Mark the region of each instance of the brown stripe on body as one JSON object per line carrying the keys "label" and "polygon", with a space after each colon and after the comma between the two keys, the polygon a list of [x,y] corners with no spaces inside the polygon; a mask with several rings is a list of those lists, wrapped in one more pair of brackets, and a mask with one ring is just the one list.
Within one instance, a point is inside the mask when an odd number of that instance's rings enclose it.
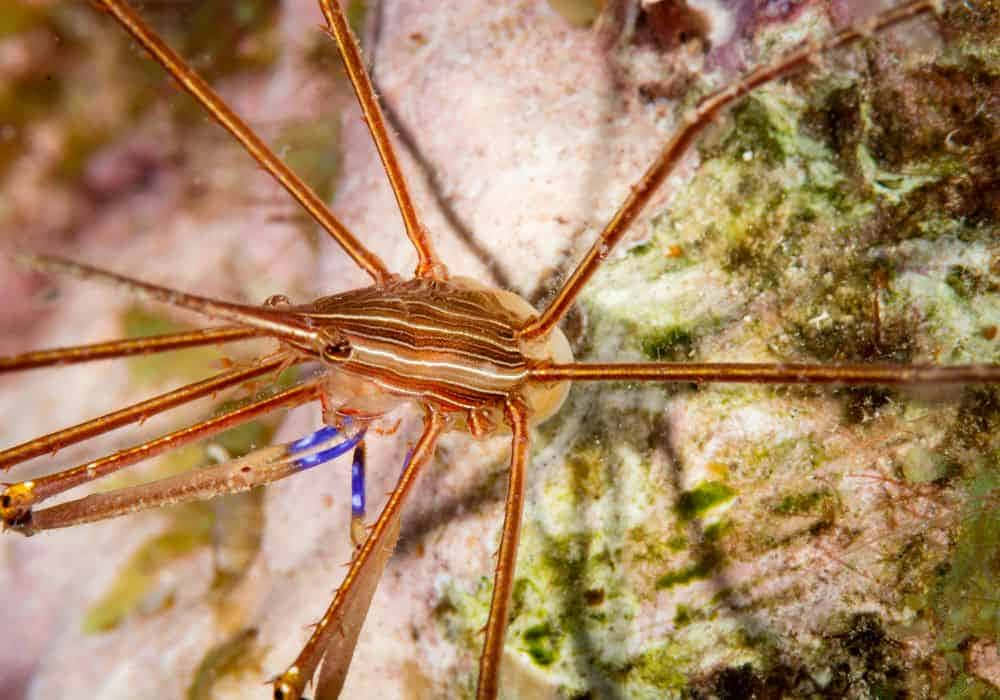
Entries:
{"label": "brown stripe on body", "polygon": [[450,407],[471,409],[502,401],[526,380],[528,367],[515,332],[525,322],[505,308],[489,293],[435,280],[415,279],[321,298],[309,306],[293,309],[319,325],[326,324],[348,338],[352,347],[351,358],[338,366],[344,371],[371,379],[389,393],[424,398]]}

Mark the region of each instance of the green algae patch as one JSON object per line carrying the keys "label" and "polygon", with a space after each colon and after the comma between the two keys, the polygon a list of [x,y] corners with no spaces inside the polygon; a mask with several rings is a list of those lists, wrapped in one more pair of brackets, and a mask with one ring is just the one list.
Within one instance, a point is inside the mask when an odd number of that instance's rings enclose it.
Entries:
{"label": "green algae patch", "polygon": [[793,110],[777,94],[763,91],[750,96],[733,109],[733,127],[723,140],[722,147],[731,157],[744,158],[746,154],[759,158],[768,166],[780,165],[798,149],[798,127]]}
{"label": "green algae patch", "polygon": [[182,55],[193,57],[201,75],[210,82],[225,76],[247,71],[258,70],[271,66],[278,57],[276,20],[279,7],[278,0],[236,0],[223,3],[198,3],[192,7],[182,4],[152,4],[146,11],[149,21],[153,22]]}
{"label": "green algae patch", "polygon": [[[592,537],[585,533],[571,532],[559,535],[547,532],[541,522],[528,519],[523,528],[516,579],[513,587],[507,636],[509,647],[523,655],[524,664],[547,669],[551,673],[576,675],[575,666],[580,654],[580,640],[595,640],[587,655],[594,664],[608,653],[617,657],[619,645],[598,642],[618,633],[607,622],[630,619],[631,604],[621,593],[623,572],[618,547],[605,537]],[[492,591],[492,579],[484,576],[472,590],[453,582],[444,586],[433,612],[434,621],[444,639],[477,653],[482,643],[480,631],[488,613]],[[576,485],[570,492],[583,503],[597,508],[610,495],[594,482],[592,494]],[[587,441],[599,453],[599,446]]]}
{"label": "green algae patch", "polygon": [[705,526],[702,533],[702,545],[713,545],[719,542],[726,536],[732,533],[734,528],[733,522],[727,518],[722,518]]}
{"label": "green algae patch", "polygon": [[[436,621],[445,639],[468,649],[476,649],[481,642],[478,632],[487,618],[492,590],[491,579],[481,576],[474,590],[470,592],[460,589],[454,581],[446,585],[432,611],[432,616]],[[515,590],[519,587],[515,581]]]}
{"label": "green algae patch", "polygon": [[[858,165],[863,177],[873,191],[886,200],[894,204],[899,203],[912,193],[918,192],[920,188],[933,183],[938,179],[936,174],[921,175],[917,174],[907,174],[886,169],[882,167],[864,144],[859,144],[856,155]],[[868,126],[870,121],[864,118],[864,123]],[[868,110],[863,108],[862,113],[866,114]]]}
{"label": "green algae patch", "polygon": [[[171,605],[172,594],[158,590],[159,573],[202,548],[212,548],[215,557],[216,571],[212,589],[223,594],[248,570],[259,550],[263,525],[262,493],[258,490],[225,495],[212,500],[174,506],[163,511],[170,514],[170,526],[138,548],[118,572],[108,591],[88,609],[81,625],[85,634],[95,634],[116,629],[129,615],[154,613]],[[154,478],[163,478],[200,468],[211,461],[206,446],[192,445],[175,450],[159,460],[152,476],[121,475],[103,483],[106,490],[123,487]],[[271,443],[275,425],[274,421],[252,421],[219,434],[209,443],[223,449],[227,458],[236,458]]]}
{"label": "green algae patch", "polygon": [[943,696],[943,700],[1000,700],[1000,691],[994,686],[973,676],[967,675],[962,675],[951,685]]}
{"label": "green algae patch", "polygon": [[[165,353],[128,358],[131,377],[138,383],[145,385],[155,385],[161,383],[165,377],[189,381],[197,381],[217,372],[225,355],[220,350],[211,346],[184,349]],[[121,314],[120,321],[125,338],[139,338],[191,331],[193,327],[173,320],[167,316],[151,311],[140,305],[132,305]]]}
{"label": "green algae patch", "polygon": [[956,650],[969,638],[1000,639],[1000,600],[997,596],[997,583],[1000,579],[1000,468],[1000,459],[995,459],[991,468],[985,470],[973,480],[969,489],[970,498],[954,550],[948,562],[939,568],[930,601],[938,627],[938,645],[943,651]]}
{"label": "green algae patch", "polygon": [[200,503],[185,506],[175,515],[173,527],[154,537],[136,551],[120,571],[108,592],[88,609],[82,622],[83,634],[96,634],[112,630],[119,626],[127,616],[138,613],[150,614],[171,605],[171,598],[169,594],[162,599],[156,600],[158,576],[161,571],[200,548],[211,544],[213,519],[209,505]]}
{"label": "green algae patch", "polygon": [[688,548],[690,542],[687,536],[680,533],[678,533],[671,536],[667,541],[667,547],[672,551],[677,552],[682,551]]}
{"label": "green algae patch", "polygon": [[745,450],[740,452],[737,457],[742,473],[760,476],[768,476],[782,465],[797,464],[801,470],[812,472],[830,458],[819,441],[813,434],[763,443],[755,442],[749,444]]}
{"label": "green algae patch", "polygon": [[[271,421],[256,420],[234,427],[218,435],[212,439],[212,444],[222,447],[230,458],[241,457],[256,449],[270,445],[275,428],[275,423]],[[230,408],[224,407],[217,410],[217,414],[225,413]]]}
{"label": "green algae patch", "polygon": [[139,338],[190,330],[190,328],[163,315],[155,313],[142,306],[134,305],[126,309],[121,318],[121,325],[127,338]]}
{"label": "green algae patch", "polygon": [[961,265],[953,265],[949,269],[944,282],[960,299],[967,300],[986,291],[987,284],[982,273],[975,269]]}
{"label": "green algae patch", "polygon": [[213,592],[218,598],[217,602],[224,607],[226,603],[224,595],[237,584],[251,567],[260,550],[265,524],[264,489],[258,488],[246,492],[222,495],[212,500],[215,523],[213,529],[214,576],[211,587]]}
{"label": "green algae patch", "polygon": [[648,359],[654,361],[662,361],[683,359],[688,357],[692,352],[696,338],[690,329],[678,325],[654,330],[640,337],[639,342],[643,355]]}
{"label": "green algae patch", "polygon": [[722,557],[718,551],[710,548],[694,563],[662,575],[655,582],[656,590],[662,590],[704,579],[710,577],[720,564]]}
{"label": "green algae patch", "polygon": [[701,516],[709,510],[731,500],[735,496],[736,491],[724,483],[713,481],[707,481],[701,483],[693,489],[680,493],[674,508],[676,513],[682,520],[689,521]]}
{"label": "green algae patch", "polygon": [[209,649],[201,661],[187,690],[186,696],[187,700],[211,700],[214,696],[214,688],[219,678],[229,675],[257,671],[260,665],[256,658],[256,642],[258,634],[256,629],[246,628],[238,632],[229,639]]}
{"label": "green algae patch", "polygon": [[675,532],[665,539],[660,531],[654,530],[644,523],[625,532],[624,542],[633,562],[640,563],[658,564],[670,558],[672,554],[686,550],[691,542],[684,532]]}
{"label": "green algae patch", "polygon": [[673,620],[675,627],[680,628],[688,625],[696,619],[696,613],[689,605],[679,604],[676,608],[675,614]]}
{"label": "green algae patch", "polygon": [[550,7],[572,25],[579,27],[588,27],[598,18],[606,0],[547,0]]}
{"label": "green algae patch", "polygon": [[[535,564],[528,569],[533,579],[544,581],[549,590],[560,590],[560,606],[555,608],[539,587],[531,587],[533,595],[529,605],[525,605],[526,617],[522,624],[528,624],[533,619],[540,619],[543,625],[554,619],[563,630],[570,633],[592,628],[603,621],[605,603],[618,599],[620,584],[614,576],[618,566],[617,553],[609,549],[602,540],[581,535],[570,535],[560,538],[548,538]],[[600,591],[598,603],[595,598],[591,591]]]}
{"label": "green algae patch", "polygon": [[523,648],[537,665],[545,667],[550,665],[558,658],[562,635],[548,622],[534,625],[523,631],[520,636]]}
{"label": "green algae patch", "polygon": [[771,512],[783,516],[795,516],[811,514],[822,509],[836,500],[835,496],[830,489],[819,489],[803,492],[785,494],[775,503],[771,507]]}
{"label": "green algae patch", "polygon": [[[280,134],[275,142],[275,150],[281,154],[285,163],[301,177],[325,201],[331,200],[334,195],[342,161],[340,142],[340,124],[339,117],[333,114],[315,116],[309,119],[284,125]],[[308,219],[308,215],[303,212],[300,216],[304,221]]]}
{"label": "green algae patch", "polygon": [[[55,115],[53,132],[82,135],[81,123],[88,123],[90,135],[95,135],[102,130],[99,125],[81,118],[91,107],[76,99],[78,94],[72,77],[81,60],[82,48],[70,19],[74,13],[61,7],[5,2],[0,9],[0,41],[9,44],[15,56],[22,52],[27,55],[5,65],[0,83],[0,125],[4,126],[0,144],[0,177],[36,146],[31,135],[38,125]],[[53,166],[58,170],[62,165],[57,162]],[[46,41],[37,40],[43,37],[52,37]],[[70,151],[68,143],[62,150]],[[68,152],[68,161],[74,157]]]}
{"label": "green algae patch", "polygon": [[694,660],[682,645],[676,644],[667,644],[650,649],[631,660],[626,678],[629,684],[651,686],[658,690],[680,692],[688,686],[688,679],[681,669],[690,668]]}
{"label": "green algae patch", "polygon": [[606,486],[605,471],[604,466],[606,459],[606,454],[599,440],[583,440],[575,446],[567,460],[567,466],[571,474],[574,492],[579,495],[591,500],[597,500],[604,494]]}
{"label": "green algae patch", "polygon": [[1000,429],[1000,387],[968,387],[964,391],[955,420],[949,430],[948,441],[961,448],[977,451],[987,451],[995,448],[994,437]]}
{"label": "green algae patch", "polygon": [[345,6],[345,14],[351,29],[360,42],[366,34],[364,30],[366,16],[369,9],[369,2],[366,0],[348,0]]}

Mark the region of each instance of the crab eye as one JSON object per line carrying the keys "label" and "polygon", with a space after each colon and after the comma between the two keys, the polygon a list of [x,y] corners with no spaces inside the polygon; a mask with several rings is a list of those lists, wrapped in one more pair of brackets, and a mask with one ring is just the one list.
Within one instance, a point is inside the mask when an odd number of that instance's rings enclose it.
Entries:
{"label": "crab eye", "polygon": [[330,342],[324,345],[321,352],[322,359],[332,363],[336,363],[346,361],[351,356],[351,346],[349,342],[345,340],[339,340],[335,342]]}

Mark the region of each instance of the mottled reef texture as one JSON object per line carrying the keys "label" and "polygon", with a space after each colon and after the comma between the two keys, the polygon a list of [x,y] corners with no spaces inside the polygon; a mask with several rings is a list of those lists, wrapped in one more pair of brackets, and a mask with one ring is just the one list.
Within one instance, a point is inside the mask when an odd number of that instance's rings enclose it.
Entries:
{"label": "mottled reef texture", "polygon": [[[876,390],[614,385],[576,386],[561,414],[537,429],[504,678],[507,697],[988,698],[1000,694],[1000,388]],[[991,1],[950,3],[942,21],[922,20],[828,58],[812,71],[754,93],[706,135],[586,293],[567,324],[578,358],[601,360],[1000,362],[1000,6]],[[585,2],[386,1],[377,17],[352,1],[383,95],[413,148],[403,157],[428,225],[453,272],[501,282],[537,301],[544,299],[614,209],[685,108],[746,66],[874,8],[868,2],[658,2],[590,22]],[[181,288],[235,300],[260,301],[277,292],[301,300],[365,283],[365,279],[173,86],[86,3],[33,2],[0,7],[0,243],[51,250]],[[0,543],[0,688],[14,698],[267,697],[261,682],[289,663],[326,604],[349,556],[346,464],[339,462],[248,496]],[[149,4],[144,10],[277,148],[332,199],[336,212],[397,271],[414,264],[377,161],[312,2],[242,2]],[[420,484],[360,642],[347,690],[351,697],[464,697],[473,691],[505,484],[507,445],[448,436]],[[9,445],[218,370],[223,354],[208,351],[4,377],[0,384],[0,444]],[[161,331],[192,319],[140,306],[103,288],[21,274],[2,261],[1,352]],[[14,479],[52,470],[191,422],[213,408],[199,405],[17,469]],[[319,413],[304,409],[216,441],[230,454],[311,431]],[[417,425],[410,411],[396,434],[371,441],[372,494],[389,489]],[[205,463],[220,451],[192,448],[116,479],[116,484]]]}

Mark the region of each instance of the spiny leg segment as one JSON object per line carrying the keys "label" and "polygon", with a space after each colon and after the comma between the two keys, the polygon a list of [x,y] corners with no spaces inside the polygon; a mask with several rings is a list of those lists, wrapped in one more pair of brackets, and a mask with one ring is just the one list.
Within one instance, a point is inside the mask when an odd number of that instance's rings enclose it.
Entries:
{"label": "spiny leg segment", "polygon": [[[342,439],[340,431],[326,426],[310,436],[290,443],[263,448],[243,457],[210,467],[194,470],[152,482],[91,495],[32,513],[30,520],[18,527],[27,535],[38,531],[88,523],[159,507],[212,498],[224,494],[236,493],[267,484],[332,460],[354,448],[363,437],[363,431]],[[304,402],[312,397],[305,396]]]}
{"label": "spiny leg segment", "polygon": [[698,135],[713,122],[722,110],[752,90],[804,65],[808,65],[819,55],[927,12],[938,11],[940,0],[912,0],[876,15],[859,25],[849,27],[822,41],[810,41],[747,74],[740,80],[704,98],[698,106],[682,120],[681,125],[643,175],[630,189],[629,194],[552,301],[539,317],[522,330],[523,337],[530,339],[545,336],[561,320],[586,284],[624,235],[663,182],[679,163]]}
{"label": "spiny leg segment", "polygon": [[0,470],[6,470],[17,464],[47,453],[53,453],[58,450],[132,423],[141,422],[162,412],[279,370],[289,361],[287,355],[279,355],[249,368],[219,374],[202,381],[191,384],[87,421],[31,440],[19,445],[0,451]]}
{"label": "spiny leg segment", "polygon": [[388,133],[387,127],[369,76],[366,71],[359,47],[338,0],[318,0],[328,27],[328,31],[335,40],[371,135],[378,151],[395,196],[406,231],[418,254],[416,276],[447,277],[444,266],[436,257],[426,230],[420,222]]}
{"label": "spiny leg segment", "polygon": [[480,700],[488,700],[498,695],[500,664],[507,625],[510,599],[513,588],[524,501],[525,475],[529,444],[528,427],[528,415],[523,402],[516,398],[508,401],[506,407],[507,419],[512,429],[512,450],[504,519],[501,534],[500,550],[497,556],[493,591],[489,615],[485,629],[485,638],[480,660],[477,696]]}
{"label": "spiny leg segment", "polygon": [[298,700],[322,660],[323,670],[321,676],[323,697],[335,697],[345,678],[356,641],[379,579],[398,538],[402,507],[423,467],[427,464],[446,422],[443,414],[430,410],[425,418],[423,431],[397,484],[374,524],[365,542],[352,559],[350,567],[333,600],[295,661],[281,676],[274,680],[274,700]]}
{"label": "spiny leg segment", "polygon": [[314,191],[283,162],[195,71],[154,32],[143,21],[124,0],[97,0],[117,20],[150,55],[242,145],[259,165],[277,180],[320,226],[329,233],[349,256],[379,284],[393,277],[381,260],[355,237],[334,215]]}
{"label": "spiny leg segment", "polygon": [[6,526],[19,529],[28,534],[37,530],[68,526],[138,510],[140,504],[126,500],[115,502],[109,512],[96,506],[92,496],[33,513],[33,507],[44,500],[77,486],[113,473],[121,469],[178,447],[207,438],[281,408],[297,406],[318,398],[320,389],[319,382],[313,381],[295,387],[188,427],[75,467],[31,480],[6,486],[0,494],[0,517]]}
{"label": "spiny leg segment", "polygon": [[99,360],[157,353],[188,348],[247,340],[261,336],[257,329],[233,326],[200,330],[131,339],[120,340],[35,351],[0,358],[0,374],[56,365],[67,365]]}
{"label": "spiny leg segment", "polygon": [[990,383],[1000,383],[1000,365],[990,364],[948,366],[885,364],[854,364],[832,365],[740,363],[570,363],[539,366],[530,370],[530,377],[536,381],[631,381],[790,384],[893,385],[924,385]]}

